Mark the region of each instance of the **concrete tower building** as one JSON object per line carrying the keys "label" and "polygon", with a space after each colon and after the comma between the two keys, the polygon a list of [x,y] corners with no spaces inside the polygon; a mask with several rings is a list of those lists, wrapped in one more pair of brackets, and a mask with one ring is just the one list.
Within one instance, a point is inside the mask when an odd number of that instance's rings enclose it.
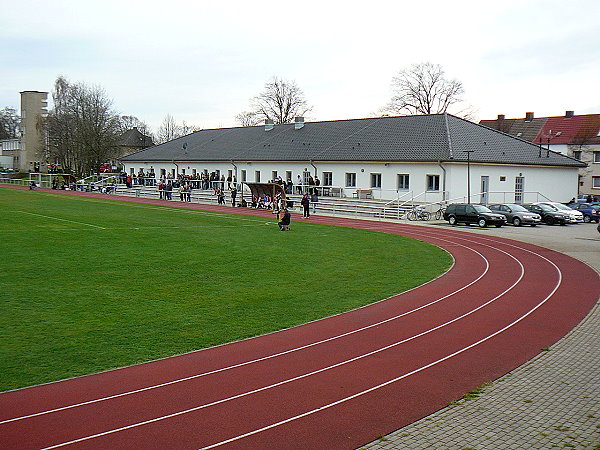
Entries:
{"label": "concrete tower building", "polygon": [[48,96],[48,92],[32,91],[25,91],[20,92],[21,98],[21,148],[19,154],[15,159],[15,167],[23,171],[39,171],[44,160],[44,156],[46,144],[45,134],[40,126],[40,119],[47,116]]}

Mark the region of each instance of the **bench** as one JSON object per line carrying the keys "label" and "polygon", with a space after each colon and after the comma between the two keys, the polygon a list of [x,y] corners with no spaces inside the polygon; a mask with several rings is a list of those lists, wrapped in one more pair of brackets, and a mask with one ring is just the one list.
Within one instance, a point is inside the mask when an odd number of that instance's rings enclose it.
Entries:
{"label": "bench", "polygon": [[331,187],[329,188],[328,189],[328,196],[341,197],[343,192],[343,189],[338,187]]}
{"label": "bench", "polygon": [[363,198],[366,199],[370,198],[371,199],[373,198],[373,194],[372,189],[357,189],[353,194],[353,198],[357,198],[359,199]]}

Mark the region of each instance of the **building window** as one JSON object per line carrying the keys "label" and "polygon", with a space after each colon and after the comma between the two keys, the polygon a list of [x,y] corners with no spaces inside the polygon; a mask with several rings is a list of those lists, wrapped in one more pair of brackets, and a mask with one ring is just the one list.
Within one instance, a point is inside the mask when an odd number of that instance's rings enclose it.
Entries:
{"label": "building window", "polygon": [[500,176],[499,180],[501,181],[499,182],[505,182],[506,180],[506,176]]}
{"label": "building window", "polygon": [[399,190],[408,190],[409,188],[409,174],[398,174],[397,179],[398,179],[397,188]]}
{"label": "building window", "polygon": [[260,182],[261,180],[261,175],[260,171],[256,170],[258,171],[255,171],[255,182]]}
{"label": "building window", "polygon": [[277,178],[278,176],[278,171],[274,170],[273,172],[272,170],[272,180],[274,183]]}
{"label": "building window", "polygon": [[346,173],[346,187],[356,187],[356,173]]}
{"label": "building window", "polygon": [[371,173],[371,188],[381,188],[381,183],[382,179],[381,177],[381,173]]}
{"label": "building window", "polygon": [[427,175],[427,191],[434,191],[436,192],[440,190],[440,176],[438,175]]}
{"label": "building window", "polygon": [[325,186],[332,186],[333,182],[333,179],[332,172],[324,172],[322,173],[323,177],[323,183],[321,183]]}
{"label": "building window", "polygon": [[596,189],[600,189],[600,176],[593,176],[592,179],[592,188]]}
{"label": "building window", "polygon": [[247,178],[246,171],[247,170],[243,169],[241,171],[241,181],[243,182],[247,181]]}
{"label": "building window", "polygon": [[292,179],[292,171],[286,171],[286,181],[291,181]]}
{"label": "building window", "polygon": [[581,159],[582,152],[580,151],[573,151],[573,158],[578,160],[582,160]]}
{"label": "building window", "polygon": [[600,163],[600,151],[597,151],[593,152],[593,162],[596,163]]}

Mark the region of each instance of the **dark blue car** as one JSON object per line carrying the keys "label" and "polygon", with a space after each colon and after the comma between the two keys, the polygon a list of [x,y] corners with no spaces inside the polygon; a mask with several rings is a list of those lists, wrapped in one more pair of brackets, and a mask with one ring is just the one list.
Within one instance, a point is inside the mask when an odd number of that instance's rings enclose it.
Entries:
{"label": "dark blue car", "polygon": [[593,221],[600,223],[600,203],[579,203],[575,202],[567,205],[571,208],[579,211],[583,214],[584,218],[584,222],[588,223]]}

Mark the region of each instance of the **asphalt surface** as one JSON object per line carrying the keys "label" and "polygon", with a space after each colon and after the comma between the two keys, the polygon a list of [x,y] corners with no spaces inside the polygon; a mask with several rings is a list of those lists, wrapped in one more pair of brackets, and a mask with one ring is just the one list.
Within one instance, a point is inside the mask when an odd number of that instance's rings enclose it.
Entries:
{"label": "asphalt surface", "polygon": [[[525,364],[500,379],[482,387],[481,392],[459,401],[374,442],[364,447],[368,449],[531,449],[563,448],[600,449],[600,307],[597,303],[585,319],[560,341]],[[478,229],[474,226],[459,226],[467,233],[495,235],[534,244],[561,252],[584,262],[600,273],[600,234],[595,223],[562,226],[512,227]],[[582,277],[580,290],[586,289],[586,279]],[[435,224],[443,228],[449,225]]]}

